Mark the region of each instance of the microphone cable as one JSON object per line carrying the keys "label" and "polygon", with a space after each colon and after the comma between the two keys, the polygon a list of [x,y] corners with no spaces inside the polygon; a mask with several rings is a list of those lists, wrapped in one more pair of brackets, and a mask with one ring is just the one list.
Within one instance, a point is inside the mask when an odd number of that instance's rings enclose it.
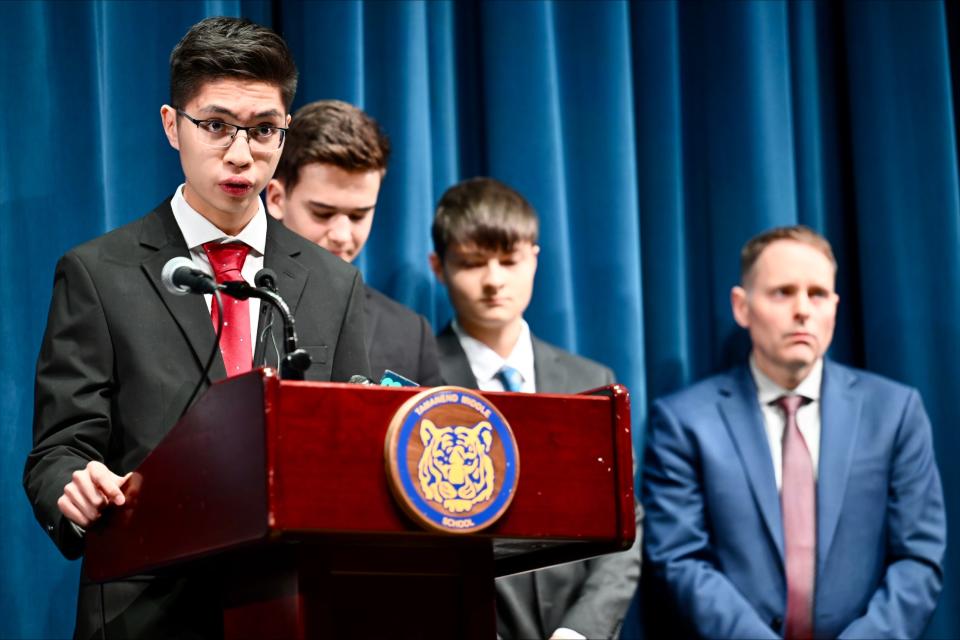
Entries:
{"label": "microphone cable", "polygon": [[218,351],[222,333],[224,320],[223,316],[224,314],[221,294],[219,290],[214,290],[212,295],[218,310],[218,321],[214,344],[201,375],[188,400],[180,413],[181,418],[190,407],[197,395],[204,382],[208,384],[213,384],[209,377],[209,373],[216,355]]}

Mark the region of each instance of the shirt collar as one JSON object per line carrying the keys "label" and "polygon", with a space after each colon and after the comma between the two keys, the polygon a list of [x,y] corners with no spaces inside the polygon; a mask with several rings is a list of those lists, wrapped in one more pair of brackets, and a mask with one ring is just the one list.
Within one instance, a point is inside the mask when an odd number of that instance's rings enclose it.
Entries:
{"label": "shirt collar", "polygon": [[265,208],[261,199],[257,197],[258,211],[247,225],[235,236],[229,236],[188,204],[183,195],[183,184],[176,191],[171,201],[171,207],[175,218],[189,250],[198,250],[204,244],[217,241],[221,242],[240,241],[251,247],[254,254],[264,255],[267,225]]}
{"label": "shirt collar", "polygon": [[487,345],[467,334],[455,319],[452,322],[452,327],[459,340],[478,383],[489,381],[495,378],[497,373],[504,365],[508,365],[518,370],[525,384],[534,382],[534,362],[532,340],[528,324],[521,318],[521,331],[513,349],[506,359],[502,357]]}
{"label": "shirt collar", "polygon": [[823,371],[823,357],[819,358],[815,363],[809,374],[805,377],[795,389],[791,390],[784,389],[762,372],[757,366],[754,356],[751,354],[749,361],[750,370],[757,387],[759,401],[761,405],[766,405],[785,395],[799,395],[810,399],[815,402],[819,400],[821,393],[821,387]]}

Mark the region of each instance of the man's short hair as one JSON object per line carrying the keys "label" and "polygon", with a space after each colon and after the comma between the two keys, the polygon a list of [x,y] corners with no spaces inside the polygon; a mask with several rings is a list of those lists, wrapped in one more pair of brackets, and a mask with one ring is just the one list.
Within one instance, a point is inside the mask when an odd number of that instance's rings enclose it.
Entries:
{"label": "man's short hair", "polygon": [[297,89],[298,71],[284,40],[272,30],[245,19],[229,17],[212,17],[203,20],[193,26],[173,49],[170,59],[170,98],[172,107],[181,109],[197,95],[204,83],[213,80],[233,78],[265,82],[279,87],[285,107],[288,111]]}
{"label": "man's short hair", "polygon": [[298,182],[301,168],[312,163],[329,164],[349,172],[385,171],[389,160],[390,144],[386,135],[375,120],[356,106],[337,100],[322,100],[305,105],[294,114],[287,136],[283,152],[274,175],[288,189],[292,189]]}
{"label": "man's short hair", "polygon": [[441,197],[437,205],[431,232],[435,251],[442,262],[448,247],[452,244],[474,245],[485,250],[509,252],[520,242],[538,243],[539,221],[535,210],[521,194],[505,184],[489,177],[476,177],[459,183],[448,189]]}
{"label": "man's short hair", "polygon": [[830,260],[835,273],[837,269],[837,263],[830,244],[826,238],[807,226],[801,225],[774,228],[763,232],[751,238],[742,248],[740,257],[741,283],[745,287],[752,275],[752,271],[761,254],[768,246],[777,241],[784,240],[790,240],[809,245],[821,251]]}

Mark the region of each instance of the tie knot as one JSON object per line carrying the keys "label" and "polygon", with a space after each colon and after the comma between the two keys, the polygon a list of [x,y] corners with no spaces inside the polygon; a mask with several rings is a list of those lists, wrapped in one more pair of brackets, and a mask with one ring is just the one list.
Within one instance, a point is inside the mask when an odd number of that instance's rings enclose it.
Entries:
{"label": "tie knot", "polygon": [[203,245],[217,282],[242,280],[241,270],[250,249],[248,245],[241,242],[222,243],[218,242],[211,242]]}
{"label": "tie knot", "polygon": [[799,407],[807,403],[809,399],[803,396],[795,395],[785,395],[776,399],[774,403],[783,410],[784,414],[789,418],[791,416],[795,416]]}
{"label": "tie knot", "polygon": [[515,368],[509,365],[505,365],[497,372],[497,376],[502,383],[506,391],[514,392],[518,392],[522,390],[523,378],[519,371]]}

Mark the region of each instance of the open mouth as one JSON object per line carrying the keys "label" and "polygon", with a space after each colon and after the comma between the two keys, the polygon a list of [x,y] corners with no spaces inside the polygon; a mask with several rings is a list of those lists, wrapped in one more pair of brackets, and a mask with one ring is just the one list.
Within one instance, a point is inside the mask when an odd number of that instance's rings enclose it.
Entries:
{"label": "open mouth", "polygon": [[220,183],[221,189],[228,194],[234,196],[242,196],[248,194],[252,189],[252,184],[244,180],[236,179],[231,180],[227,180]]}

